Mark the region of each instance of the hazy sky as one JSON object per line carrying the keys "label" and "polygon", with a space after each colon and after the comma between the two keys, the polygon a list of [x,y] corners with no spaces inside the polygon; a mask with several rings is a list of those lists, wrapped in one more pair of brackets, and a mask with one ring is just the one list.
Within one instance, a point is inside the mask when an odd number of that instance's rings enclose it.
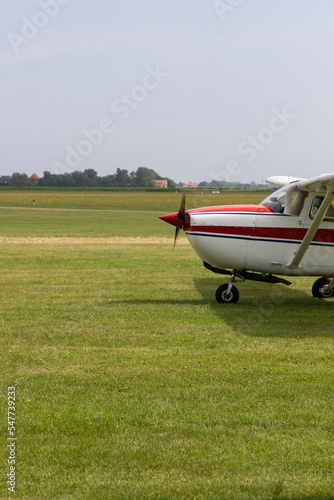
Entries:
{"label": "hazy sky", "polygon": [[0,83],[1,115],[1,176],[19,172],[42,174],[46,170],[56,173],[93,168],[101,175],[113,174],[118,167],[130,172],[143,165],[179,182],[219,179],[235,182],[261,181],[272,174],[307,176],[334,171],[334,0],[205,0],[179,1],[143,0],[139,1],[87,0],[1,0]]}

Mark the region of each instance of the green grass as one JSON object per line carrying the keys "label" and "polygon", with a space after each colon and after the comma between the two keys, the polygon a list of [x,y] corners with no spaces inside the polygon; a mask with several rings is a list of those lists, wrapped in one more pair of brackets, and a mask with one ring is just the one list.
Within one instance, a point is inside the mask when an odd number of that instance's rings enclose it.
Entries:
{"label": "green grass", "polygon": [[[214,299],[215,290],[225,279],[206,271],[190,246],[181,243],[173,254],[173,229],[157,219],[158,213],[12,210],[4,209],[0,211],[0,236],[21,237],[20,241],[2,243],[0,252],[1,276],[0,357],[2,414],[2,467],[0,498],[6,498],[7,450],[6,410],[8,386],[15,386],[17,395],[17,498],[114,499],[212,499],[331,499],[334,491],[333,392],[333,301],[314,300],[310,295],[313,278],[295,278],[291,287],[246,282],[239,285],[240,301],[235,305],[218,305]],[[92,241],[93,237],[130,236],[147,236],[139,243]],[[151,242],[151,236],[170,236],[170,244]],[[58,240],[46,242],[41,236],[56,236]],[[70,235],[88,240],[61,239]],[[42,238],[30,241],[30,236]]]}
{"label": "green grass", "polygon": [[[132,191],[93,190],[39,189],[17,190],[2,188],[0,192],[0,207],[20,207],[36,209],[41,208],[49,208],[111,210],[130,210],[149,211],[153,210],[174,212],[178,210],[182,196],[182,190],[168,191],[161,190],[160,192],[155,191],[149,192],[136,190]],[[241,198],[243,203],[258,203],[266,197],[270,191],[258,190],[223,190],[218,194],[208,190],[189,190],[187,194],[187,208],[202,206],[239,203]]]}
{"label": "green grass", "polygon": [[161,212],[114,211],[74,210],[31,210],[2,208],[0,212],[0,237],[71,237],[75,238],[82,237],[101,237],[124,236],[169,236],[173,239],[171,228],[158,219]]}

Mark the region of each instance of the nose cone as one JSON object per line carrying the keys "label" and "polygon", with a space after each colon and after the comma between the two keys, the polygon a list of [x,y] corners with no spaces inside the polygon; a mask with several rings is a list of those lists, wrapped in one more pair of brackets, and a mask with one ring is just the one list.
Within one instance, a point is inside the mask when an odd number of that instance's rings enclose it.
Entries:
{"label": "nose cone", "polygon": [[179,217],[179,213],[177,212],[174,213],[161,216],[159,218],[168,223],[180,229],[182,229],[183,224],[183,220]]}

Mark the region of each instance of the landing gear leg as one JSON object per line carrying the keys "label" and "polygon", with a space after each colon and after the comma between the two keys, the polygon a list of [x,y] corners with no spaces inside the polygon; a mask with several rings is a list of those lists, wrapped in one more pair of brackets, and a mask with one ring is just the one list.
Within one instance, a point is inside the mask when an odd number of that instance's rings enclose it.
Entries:
{"label": "landing gear leg", "polygon": [[218,288],[216,292],[216,299],[218,303],[235,303],[237,302],[239,298],[239,294],[238,289],[234,286],[234,282],[236,277],[235,273],[233,272],[231,276],[231,278],[228,284],[224,284],[219,287]]}

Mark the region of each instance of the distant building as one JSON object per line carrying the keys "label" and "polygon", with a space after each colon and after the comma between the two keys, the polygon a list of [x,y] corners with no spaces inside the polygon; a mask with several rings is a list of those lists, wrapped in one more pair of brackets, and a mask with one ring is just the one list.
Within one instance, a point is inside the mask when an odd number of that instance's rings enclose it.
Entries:
{"label": "distant building", "polygon": [[190,181],[188,184],[184,184],[183,187],[184,188],[197,188],[198,186],[199,185]]}
{"label": "distant building", "polygon": [[154,181],[155,183],[155,187],[167,188],[168,187],[168,183],[167,180],[156,180]]}
{"label": "distant building", "polygon": [[30,181],[32,185],[38,185],[39,179],[40,179],[38,175],[34,173],[30,177]]}

